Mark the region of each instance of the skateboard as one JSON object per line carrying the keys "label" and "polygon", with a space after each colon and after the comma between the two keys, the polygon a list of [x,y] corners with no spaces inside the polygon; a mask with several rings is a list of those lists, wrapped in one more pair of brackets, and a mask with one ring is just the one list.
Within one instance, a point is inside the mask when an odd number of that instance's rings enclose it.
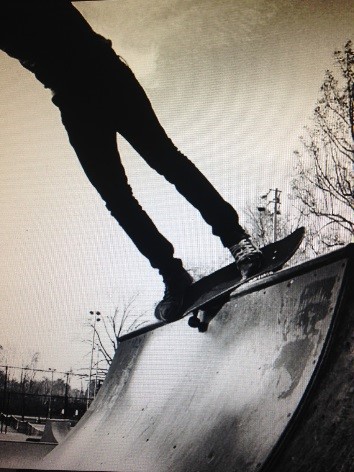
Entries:
{"label": "skateboard", "polygon": [[[187,291],[179,319],[192,315],[188,322],[190,327],[197,328],[201,332],[206,332],[210,322],[220,310],[224,304],[228,302],[233,291],[245,283],[266,274],[275,272],[281,269],[288,260],[294,255],[301,243],[305,233],[305,229],[302,226],[284,238],[261,248],[262,256],[261,266],[254,275],[243,279],[235,263],[234,262],[204,277],[191,285]],[[137,329],[118,338],[120,342],[140,335],[177,320],[167,322],[159,321]]]}

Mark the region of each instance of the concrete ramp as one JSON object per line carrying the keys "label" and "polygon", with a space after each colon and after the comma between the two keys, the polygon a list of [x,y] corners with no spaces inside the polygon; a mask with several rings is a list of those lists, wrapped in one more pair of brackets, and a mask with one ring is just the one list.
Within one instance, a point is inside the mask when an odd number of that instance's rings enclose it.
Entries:
{"label": "concrete ramp", "polygon": [[71,428],[70,420],[64,419],[47,419],[46,422],[42,437],[41,438],[41,442],[56,443],[61,443],[69,433]]}
{"label": "concrete ramp", "polygon": [[[164,472],[170,470],[174,472],[234,471],[251,472],[263,470],[334,471],[333,462],[316,469],[296,464],[297,457],[305,464],[303,441],[318,441],[315,431],[323,428],[323,417],[331,412],[319,412],[319,419],[310,427],[306,427],[309,414],[306,408],[323,378],[332,402],[338,401],[330,376],[338,367],[338,359],[331,353],[336,351],[339,358],[338,339],[351,335],[349,317],[353,318],[353,297],[349,282],[353,277],[353,245],[341,250],[250,284],[239,289],[212,322],[207,333],[202,334],[188,327],[185,319],[121,343],[104,384],[88,412],[66,439],[53,450],[38,468],[45,469]],[[318,458],[310,451],[309,461],[318,465],[325,446],[317,443]],[[347,389],[348,383],[342,377],[341,382]],[[347,345],[346,360],[350,350]]]}

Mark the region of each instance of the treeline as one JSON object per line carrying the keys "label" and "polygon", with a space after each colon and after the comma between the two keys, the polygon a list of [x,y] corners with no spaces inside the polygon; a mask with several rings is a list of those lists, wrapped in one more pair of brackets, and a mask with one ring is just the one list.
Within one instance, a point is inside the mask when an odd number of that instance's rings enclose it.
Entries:
{"label": "treeline", "polygon": [[[76,374],[70,373],[64,374],[64,378],[53,378],[53,376],[44,376],[40,379],[35,378],[39,372],[44,372],[33,369],[18,369],[17,376],[12,373],[10,368],[5,367],[0,369],[0,404],[1,412],[6,415],[15,415],[24,417],[47,418],[61,418],[80,419],[86,410],[88,405],[92,400],[95,388],[94,382],[91,383],[90,394],[90,398],[87,398],[87,390],[74,388],[70,387],[70,380]],[[96,392],[101,384],[96,383]]]}

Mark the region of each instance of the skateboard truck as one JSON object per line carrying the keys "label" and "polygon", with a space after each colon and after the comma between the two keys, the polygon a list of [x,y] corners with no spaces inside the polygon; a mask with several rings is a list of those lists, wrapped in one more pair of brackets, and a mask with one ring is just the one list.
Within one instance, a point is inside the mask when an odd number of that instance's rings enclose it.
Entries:
{"label": "skateboard truck", "polygon": [[[193,328],[197,328],[199,332],[206,332],[208,328],[208,323],[204,321],[205,316],[205,312],[202,310],[196,310],[189,319],[188,321],[188,325]],[[200,317],[199,318],[199,313],[201,313]]]}
{"label": "skateboard truck", "polygon": [[226,303],[230,300],[230,296],[228,295],[215,300],[210,303],[203,306],[193,311],[191,316],[188,321],[188,325],[193,328],[197,328],[199,332],[203,333],[207,331],[210,323],[224,305]]}

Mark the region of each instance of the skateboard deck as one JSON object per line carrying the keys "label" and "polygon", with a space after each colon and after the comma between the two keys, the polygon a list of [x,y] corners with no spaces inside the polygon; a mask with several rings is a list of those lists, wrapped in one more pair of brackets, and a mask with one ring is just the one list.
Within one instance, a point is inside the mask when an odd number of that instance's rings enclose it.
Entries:
{"label": "skateboard deck", "polygon": [[[262,256],[261,266],[255,274],[244,279],[242,277],[234,262],[204,277],[191,285],[186,294],[181,313],[180,319],[190,314],[194,314],[189,321],[189,325],[198,329],[202,332],[206,331],[210,321],[230,298],[230,294],[237,288],[247,282],[262,275],[280,270],[289,259],[294,255],[302,241],[306,230],[302,226],[284,238],[261,248]],[[172,322],[155,321],[157,322],[139,328],[120,337],[117,341],[123,341],[137,336]],[[198,313],[201,313],[201,318],[198,318]]]}

